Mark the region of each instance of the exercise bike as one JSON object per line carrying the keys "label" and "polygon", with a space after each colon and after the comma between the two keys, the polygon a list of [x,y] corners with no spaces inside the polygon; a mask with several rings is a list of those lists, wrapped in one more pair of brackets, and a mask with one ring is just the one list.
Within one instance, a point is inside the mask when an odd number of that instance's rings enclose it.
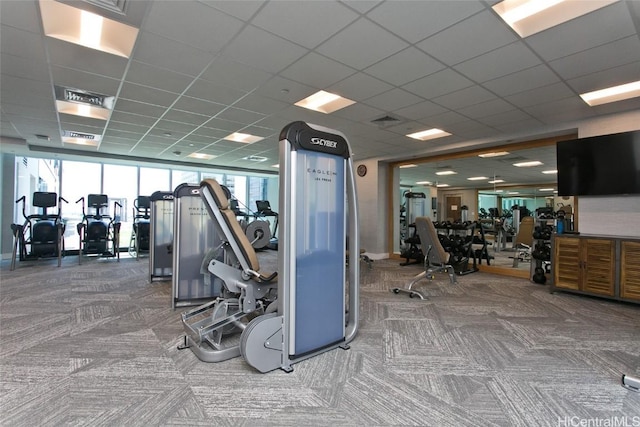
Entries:
{"label": "exercise bike", "polygon": [[[32,197],[32,206],[42,208],[39,214],[26,215],[26,197],[22,196],[15,204],[22,203],[22,213],[25,220],[23,224],[10,224],[14,240],[10,270],[15,270],[16,257],[21,261],[25,260],[58,257],[58,268],[61,264],[61,259],[64,254],[64,237],[65,225],[61,216],[61,201],[67,202],[64,198],[60,197],[54,192],[35,192]],[[57,214],[49,214],[48,209],[58,205]]]}
{"label": "exercise bike", "polygon": [[81,197],[76,203],[82,202],[82,209],[83,217],[81,222],[77,224],[77,230],[79,237],[79,264],[81,264],[83,256],[114,257],[119,261],[119,241],[121,224],[119,220],[119,215],[115,215],[122,207],[121,203],[115,202],[114,203],[114,217],[102,213],[102,209],[108,208],[108,196],[103,194],[89,194],[87,197],[87,209],[94,211],[88,214],[85,210],[85,198]]}
{"label": "exercise bike", "polygon": [[133,214],[134,218],[128,252],[133,257],[137,259],[143,254],[148,254],[150,245],[150,214],[151,202],[149,196],[138,196],[134,203]]}

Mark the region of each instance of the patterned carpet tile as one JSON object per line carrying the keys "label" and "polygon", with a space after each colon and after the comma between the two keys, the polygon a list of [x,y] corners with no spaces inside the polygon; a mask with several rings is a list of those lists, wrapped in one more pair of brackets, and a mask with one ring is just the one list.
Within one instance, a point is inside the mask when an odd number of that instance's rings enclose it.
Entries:
{"label": "patterned carpet tile", "polygon": [[[440,426],[556,426],[562,417],[596,418],[640,414],[640,396],[619,386],[621,373],[640,376],[640,307],[566,294],[549,294],[546,288],[521,280],[479,273],[458,277],[458,284],[451,284],[445,274],[416,287],[429,299],[421,300],[390,292],[391,288],[404,286],[421,270],[419,265],[400,267],[397,260],[375,261],[373,269],[362,268],[359,331],[349,350],[336,349],[295,364],[292,374],[278,370],[262,375],[238,358],[211,364],[200,362],[191,351],[176,349],[183,337],[180,310],[171,310],[171,281],[148,283],[148,262],[125,258],[120,261],[91,259],[79,266],[70,256],[59,270],[48,263],[21,264],[13,273],[3,261],[0,294],[0,405],[1,425],[22,426],[44,425],[139,426],[169,425],[264,426],[384,426],[395,425]],[[275,251],[259,253],[265,266],[275,265]]]}

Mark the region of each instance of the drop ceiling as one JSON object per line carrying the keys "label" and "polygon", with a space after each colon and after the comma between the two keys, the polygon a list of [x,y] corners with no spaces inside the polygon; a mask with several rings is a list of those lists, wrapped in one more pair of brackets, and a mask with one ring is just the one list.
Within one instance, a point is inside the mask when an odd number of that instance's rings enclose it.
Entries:
{"label": "drop ceiling", "polygon": [[[171,1],[117,0],[64,1],[140,29],[131,57],[126,59],[44,36],[38,1],[0,1],[1,131],[3,150],[70,153],[237,168],[264,172],[277,170],[279,131],[287,124],[298,119],[343,131],[351,143],[356,161],[378,158],[394,161],[573,132],[581,120],[640,109],[640,98],[594,107],[587,106],[577,94],[640,79],[640,2],[621,1],[522,40],[492,10],[493,1]],[[106,122],[56,112],[54,86],[68,87],[115,97],[114,109]],[[328,116],[292,105],[320,89],[339,94],[357,102]],[[63,130],[103,135],[98,148],[62,143]],[[421,142],[404,136],[408,133],[435,127],[453,134],[445,138]],[[249,145],[222,139],[234,132],[248,133],[265,138]],[[208,162],[186,157],[194,151],[215,156]],[[397,120],[374,122],[387,115]],[[267,158],[260,163],[246,158]]]}

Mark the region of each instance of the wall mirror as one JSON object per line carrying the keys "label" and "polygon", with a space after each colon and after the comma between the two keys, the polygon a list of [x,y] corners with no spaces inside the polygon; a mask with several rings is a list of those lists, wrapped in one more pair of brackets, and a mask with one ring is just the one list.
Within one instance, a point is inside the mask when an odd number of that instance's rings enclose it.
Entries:
{"label": "wall mirror", "polygon": [[[399,200],[400,210],[394,231],[394,253],[403,253],[403,240],[410,232],[407,226],[417,216],[423,215],[430,216],[433,221],[480,221],[487,233],[489,254],[495,258],[489,261],[492,267],[529,271],[530,265],[527,261],[513,264],[514,246],[522,217],[529,215],[537,220],[536,213],[541,211],[556,212],[561,209],[570,213],[566,215],[571,221],[569,227],[576,228],[577,224],[572,220],[576,213],[576,200],[572,197],[559,197],[557,193],[556,170],[556,141],[576,137],[572,135],[548,140],[488,149],[449,158],[443,157],[402,162],[395,166],[400,188],[396,200]],[[424,193],[424,199],[415,199],[404,197],[415,193]]]}

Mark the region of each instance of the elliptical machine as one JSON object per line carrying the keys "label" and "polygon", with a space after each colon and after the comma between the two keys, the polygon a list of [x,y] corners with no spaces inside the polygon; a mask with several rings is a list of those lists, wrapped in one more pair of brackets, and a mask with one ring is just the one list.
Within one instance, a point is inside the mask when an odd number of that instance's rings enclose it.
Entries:
{"label": "elliptical machine", "polygon": [[102,213],[102,209],[108,208],[108,196],[104,194],[89,194],[87,197],[87,209],[94,211],[87,214],[85,210],[85,198],[81,197],[76,203],[82,202],[82,209],[83,217],[81,222],[77,224],[77,230],[79,237],[79,264],[82,264],[82,256],[115,257],[120,261],[119,248],[120,226],[119,215],[115,214],[123,206],[119,203],[114,201],[114,213],[114,217]]}
{"label": "elliptical machine", "polygon": [[[12,224],[11,228],[14,240],[10,270],[14,271],[16,259],[22,260],[58,257],[58,268],[61,264],[61,259],[64,253],[64,237],[65,225],[61,216],[61,202],[66,200],[54,192],[35,192],[32,197],[32,206],[42,208],[39,214],[26,215],[26,196],[16,200],[16,204],[22,202],[22,213],[25,220],[23,224]],[[48,214],[48,208],[59,206],[56,214]]]}
{"label": "elliptical machine", "polygon": [[138,196],[134,203],[133,212],[134,218],[128,252],[133,258],[134,256],[138,260],[141,255],[149,253],[150,243],[150,214],[151,202],[149,196]]}

